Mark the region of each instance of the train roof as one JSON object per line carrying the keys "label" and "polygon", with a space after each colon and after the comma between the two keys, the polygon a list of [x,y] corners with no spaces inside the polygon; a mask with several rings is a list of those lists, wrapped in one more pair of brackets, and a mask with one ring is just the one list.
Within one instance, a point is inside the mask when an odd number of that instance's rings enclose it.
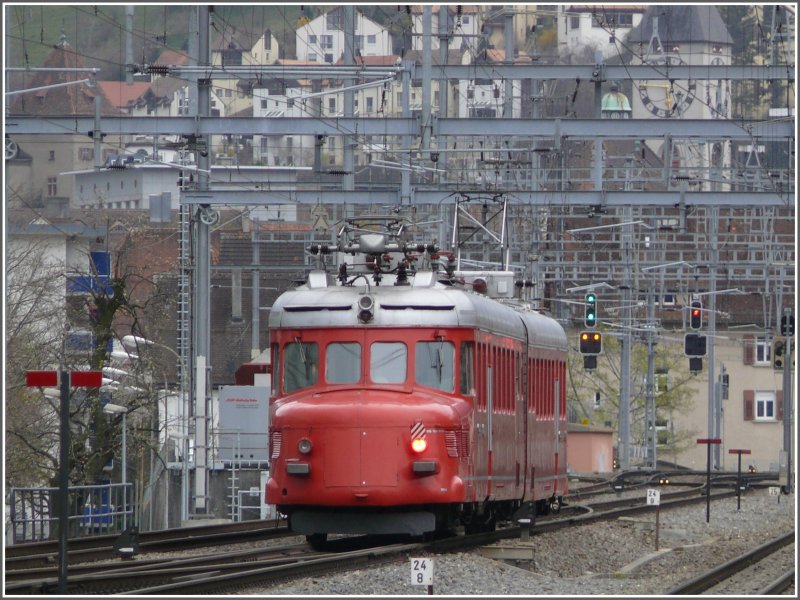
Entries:
{"label": "train roof", "polygon": [[[531,345],[562,350],[567,350],[567,340],[563,328],[553,319],[535,311],[515,299],[498,300],[479,293],[456,287],[439,281],[437,273],[421,271],[409,278],[409,285],[375,285],[362,278],[347,286],[335,285],[331,277],[323,272],[312,272],[307,283],[294,290],[286,292],[277,299],[270,312],[269,328],[371,327],[463,327],[474,328],[521,340],[525,339],[524,326]],[[372,317],[366,324],[359,320],[359,313],[366,305],[373,312]]]}

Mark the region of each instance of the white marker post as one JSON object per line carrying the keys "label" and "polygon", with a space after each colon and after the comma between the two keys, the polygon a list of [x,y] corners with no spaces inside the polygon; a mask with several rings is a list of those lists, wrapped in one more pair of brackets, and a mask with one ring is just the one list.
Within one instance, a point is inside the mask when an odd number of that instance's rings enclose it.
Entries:
{"label": "white marker post", "polygon": [[780,495],[781,491],[779,486],[771,486],[768,488],[768,492],[770,496],[777,496],[778,500],[778,504],[780,504]]}
{"label": "white marker post", "polygon": [[427,558],[410,558],[411,570],[411,581],[412,585],[427,585],[428,595],[433,595],[433,579],[434,563],[433,559]]}
{"label": "white marker post", "polygon": [[650,506],[654,505],[656,508],[656,525],[655,550],[659,551],[659,541],[660,519],[660,490],[651,488],[647,489],[647,505]]}

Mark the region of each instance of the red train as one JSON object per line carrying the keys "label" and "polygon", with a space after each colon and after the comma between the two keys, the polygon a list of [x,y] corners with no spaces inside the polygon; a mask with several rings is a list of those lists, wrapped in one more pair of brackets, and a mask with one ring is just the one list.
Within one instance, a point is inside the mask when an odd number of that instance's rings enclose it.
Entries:
{"label": "red train", "polygon": [[269,433],[270,475],[266,488],[266,501],[288,516],[290,528],[318,544],[330,533],[403,533],[419,535],[462,527],[468,532],[494,529],[497,519],[543,514],[558,506],[567,490],[565,445],[566,433],[566,335],[557,321],[529,309],[513,298],[514,284],[511,272],[438,272],[432,268],[438,258],[433,247],[395,242],[383,234],[363,233],[352,242],[340,243],[339,250],[355,257],[340,265],[337,279],[321,270],[312,272],[305,285],[279,296],[270,313],[272,380]]}

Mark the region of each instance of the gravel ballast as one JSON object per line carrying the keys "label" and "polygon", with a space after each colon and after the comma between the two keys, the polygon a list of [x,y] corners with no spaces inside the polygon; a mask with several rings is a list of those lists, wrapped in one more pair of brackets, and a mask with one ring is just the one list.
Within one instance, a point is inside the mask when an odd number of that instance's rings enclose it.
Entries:
{"label": "gravel ballast", "polygon": [[[479,551],[426,556],[434,561],[433,594],[438,595],[521,596],[662,595],[674,586],[781,534],[795,530],[795,495],[769,496],[767,490],[753,490],[742,497],[740,511],[735,497],[712,502],[707,524],[705,503],[660,512],[659,548],[656,552],[655,512],[609,522],[595,523],[532,536],[527,544],[533,547],[534,561],[503,561],[485,557]],[[411,566],[409,561],[330,575],[306,578],[273,586],[255,587],[239,592],[245,594],[303,596],[345,595],[428,595],[427,586],[411,585]],[[526,544],[518,540],[502,540],[497,546],[522,546]]]}

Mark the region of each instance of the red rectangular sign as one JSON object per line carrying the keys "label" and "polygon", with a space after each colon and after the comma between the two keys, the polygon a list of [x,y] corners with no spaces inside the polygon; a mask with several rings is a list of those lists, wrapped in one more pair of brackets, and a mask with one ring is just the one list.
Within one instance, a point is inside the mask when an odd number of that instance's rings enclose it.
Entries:
{"label": "red rectangular sign", "polygon": [[729,449],[729,454],[751,454],[751,450],[747,449]]}
{"label": "red rectangular sign", "polygon": [[70,387],[100,387],[102,384],[102,371],[70,371]]}
{"label": "red rectangular sign", "polygon": [[58,387],[58,371],[26,371],[26,387]]}
{"label": "red rectangular sign", "polygon": [[721,444],[721,439],[717,438],[712,438],[710,439],[697,439],[697,443],[700,444]]}

